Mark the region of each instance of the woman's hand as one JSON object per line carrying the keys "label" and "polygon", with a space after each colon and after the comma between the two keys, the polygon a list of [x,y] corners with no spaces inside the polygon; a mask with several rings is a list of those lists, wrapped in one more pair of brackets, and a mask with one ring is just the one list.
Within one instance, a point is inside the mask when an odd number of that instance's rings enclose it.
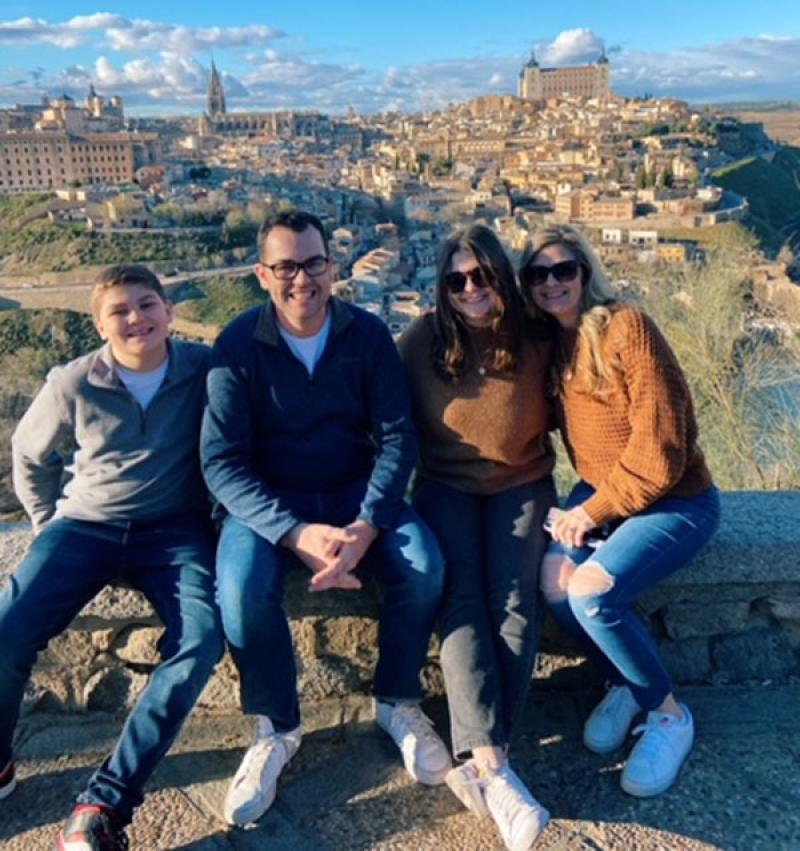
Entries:
{"label": "woman's hand", "polygon": [[569,510],[559,513],[552,526],[551,537],[558,542],[574,548],[578,548],[584,545],[588,533],[597,526],[582,506],[577,506]]}

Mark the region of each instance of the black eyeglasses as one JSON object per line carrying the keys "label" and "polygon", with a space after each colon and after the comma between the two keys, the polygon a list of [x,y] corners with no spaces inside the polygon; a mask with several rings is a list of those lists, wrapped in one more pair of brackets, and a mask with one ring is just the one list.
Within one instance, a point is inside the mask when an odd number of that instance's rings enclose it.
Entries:
{"label": "black eyeglasses", "polygon": [[320,255],[315,255],[301,262],[286,260],[280,261],[274,264],[261,264],[271,271],[278,280],[293,280],[302,269],[309,277],[317,277],[321,275],[328,269],[329,261],[327,257]]}
{"label": "black eyeglasses", "polygon": [[519,275],[521,284],[525,287],[537,287],[546,283],[551,274],[558,283],[564,284],[575,279],[581,268],[580,262],[574,259],[559,262],[550,266],[532,264],[521,269]]}
{"label": "black eyeglasses", "polygon": [[465,289],[468,278],[472,282],[475,287],[482,288],[490,286],[490,281],[479,265],[465,273],[458,271],[453,271],[446,274],[443,280],[445,286],[451,294],[456,294],[461,293]]}

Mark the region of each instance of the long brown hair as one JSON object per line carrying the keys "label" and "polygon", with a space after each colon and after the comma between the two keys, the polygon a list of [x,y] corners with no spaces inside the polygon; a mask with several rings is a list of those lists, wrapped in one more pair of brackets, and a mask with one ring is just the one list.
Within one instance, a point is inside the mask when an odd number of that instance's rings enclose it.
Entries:
{"label": "long brown hair", "polygon": [[438,263],[435,316],[437,334],[432,354],[437,372],[448,380],[456,380],[475,365],[478,355],[473,338],[473,332],[459,312],[453,308],[445,282],[446,275],[451,271],[452,258],[461,250],[473,253],[487,281],[497,295],[498,311],[490,326],[493,333],[493,353],[491,368],[502,373],[512,373],[517,365],[523,342],[525,307],[516,285],[513,267],[503,246],[493,230],[484,225],[475,224],[449,236],[442,248]]}
{"label": "long brown hair", "polygon": [[[582,278],[581,311],[578,328],[578,347],[587,353],[583,362],[585,389],[590,395],[603,396],[609,392],[611,379],[616,369],[616,363],[608,361],[604,354],[602,344],[612,316],[620,307],[601,263],[585,236],[571,225],[550,225],[535,230],[521,256],[519,268],[521,277],[526,267],[534,263],[537,255],[543,249],[552,245],[563,245],[580,264]],[[563,390],[563,383],[573,378],[573,366],[564,356],[563,350],[558,351],[553,365],[552,383],[554,392],[559,393]],[[547,314],[535,305],[528,289],[522,288],[529,313],[536,319],[546,318]]]}

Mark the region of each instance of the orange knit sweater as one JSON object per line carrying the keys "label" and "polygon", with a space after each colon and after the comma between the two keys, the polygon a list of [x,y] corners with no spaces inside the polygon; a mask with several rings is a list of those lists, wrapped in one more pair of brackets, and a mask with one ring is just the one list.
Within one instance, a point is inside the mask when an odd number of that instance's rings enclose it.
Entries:
{"label": "orange knit sweater", "polygon": [[561,341],[574,366],[574,377],[565,383],[564,394],[556,406],[556,417],[572,463],[580,477],[597,490],[582,506],[598,526],[612,520],[637,514],[663,496],[692,496],[710,487],[712,480],[697,441],[697,428],[689,389],[676,359],[664,337],[649,317],[629,307],[622,307],[614,312],[602,343],[607,363],[620,365],[619,373],[612,379],[609,395],[599,398],[590,396],[585,390],[585,366],[588,353],[576,344],[576,333],[561,332]]}

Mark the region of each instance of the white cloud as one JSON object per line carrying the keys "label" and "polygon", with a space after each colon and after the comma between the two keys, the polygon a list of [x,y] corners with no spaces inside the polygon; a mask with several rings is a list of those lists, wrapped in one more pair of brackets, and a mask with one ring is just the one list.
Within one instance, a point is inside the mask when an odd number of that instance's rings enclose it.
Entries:
{"label": "white cloud", "polygon": [[261,24],[238,27],[221,27],[197,28],[147,20],[131,19],[115,14],[99,12],[90,15],[76,16],[64,22],[55,23],[39,18],[22,18],[15,21],[0,21],[0,44],[23,47],[27,44],[43,43],[66,49],[79,47],[90,42],[107,46],[116,51],[167,50],[184,53],[219,48],[234,48],[262,46],[284,35],[280,30]]}
{"label": "white cloud", "polygon": [[548,44],[540,45],[537,53],[540,63],[556,66],[574,64],[581,64],[596,61],[603,48],[603,41],[589,29],[583,28],[578,28],[561,31],[553,41]]}
{"label": "white cloud", "polygon": [[673,96],[696,101],[711,100],[800,99],[800,38],[761,36],[711,44],[698,48],[685,48],[666,53],[623,51],[612,59],[612,86],[621,93],[631,95],[646,91],[657,96]]}
{"label": "white cloud", "polygon": [[[30,17],[0,23],[0,44],[21,46],[36,43],[66,47],[87,44],[95,48],[93,64],[72,65],[59,71],[22,67],[18,52],[15,66],[0,70],[0,103],[36,102],[44,91],[57,95],[64,88],[76,97],[82,97],[91,79],[103,94],[122,94],[130,108],[199,112],[204,108],[208,77],[208,53],[216,47],[225,53],[218,59],[230,109],[314,108],[338,113],[352,104],[363,112],[396,109],[407,111],[438,108],[483,94],[516,92],[518,73],[527,56],[462,56],[424,63],[371,68],[356,64],[312,61],[310,51],[301,56],[277,51],[274,43],[284,34],[266,25],[196,28],[99,12],[56,23]],[[800,38],[762,35],[698,47],[658,52],[610,47],[612,88],[625,96],[649,93],[698,101],[800,98]],[[574,28],[557,33],[550,41],[536,44],[536,56],[544,66],[596,61],[604,40],[589,28]]]}

